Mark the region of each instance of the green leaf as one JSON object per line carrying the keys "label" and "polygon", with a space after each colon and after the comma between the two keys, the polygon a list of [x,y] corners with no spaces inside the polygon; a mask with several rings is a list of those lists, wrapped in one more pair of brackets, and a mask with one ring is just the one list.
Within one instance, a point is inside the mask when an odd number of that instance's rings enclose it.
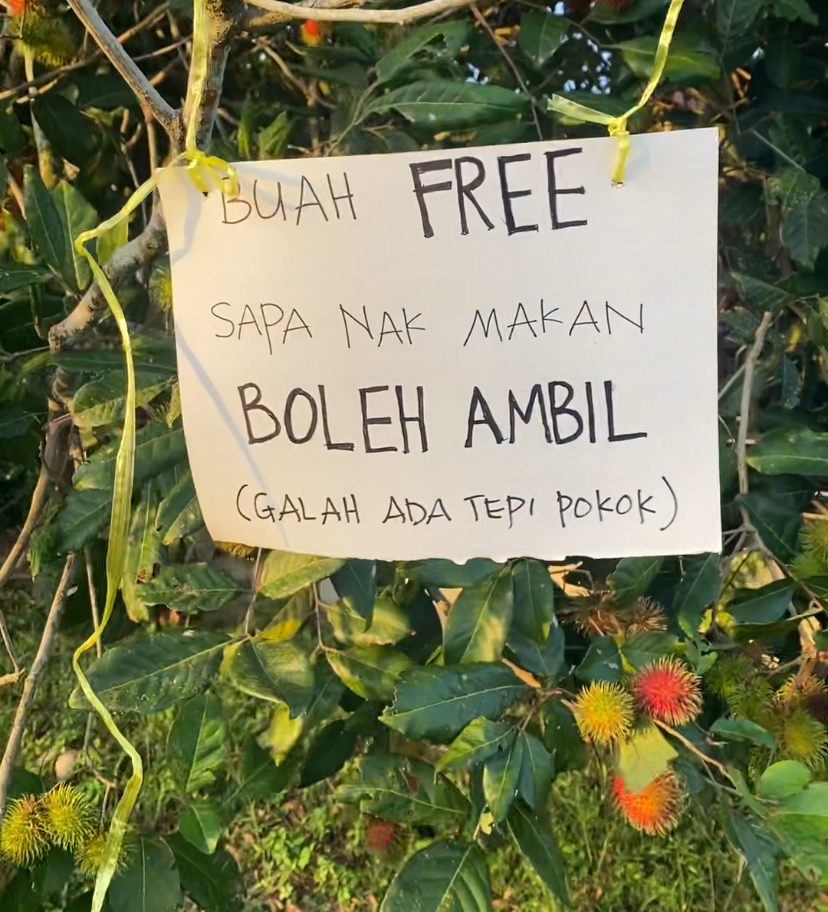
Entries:
{"label": "green leaf", "polygon": [[200,852],[187,841],[176,833],[166,839],[175,856],[180,874],[181,885],[203,912],[241,912],[242,906],[241,892],[245,888],[236,862],[228,852],[220,850],[209,856]]}
{"label": "green leaf", "polygon": [[330,576],[344,564],[345,560],[281,551],[271,551],[263,563],[259,581],[259,593],[271,598],[278,598],[290,596],[312,583]]}
{"label": "green leaf", "polygon": [[569,900],[563,864],[548,823],[543,816],[528,811],[521,803],[517,802],[513,806],[508,819],[508,827],[519,850],[527,859],[558,901],[566,908],[569,904]]}
{"label": "green leaf", "polygon": [[[215,678],[226,642],[226,637],[211,632],[187,630],[178,633],[135,634],[110,647],[86,672],[89,683],[106,707],[113,712],[134,711],[143,714],[158,712],[186,699],[205,688]],[[77,688],[70,697],[70,706],[74,709],[88,710],[88,703]]]}
{"label": "green leaf", "polygon": [[806,788],[812,779],[812,772],[800,763],[790,760],[784,760],[775,763],[768,767],[762,774],[756,787],[757,795],[761,798],[772,800],[782,800],[797,794]]}
{"label": "green leaf", "polygon": [[17,409],[0,408],[0,439],[8,439],[20,436],[32,429],[35,416],[29,411]]}
{"label": "green leaf", "polygon": [[777,867],[774,850],[768,836],[761,831],[757,822],[751,822],[742,816],[731,812],[723,818],[724,829],[728,839],[733,846],[745,859],[749,874],[767,912],[778,912],[778,903],[777,899],[778,883]]}
{"label": "green leaf", "polygon": [[158,493],[154,484],[150,482],[144,486],[139,503],[133,510],[127,537],[121,588],[122,596],[130,619],[136,622],[149,620],[148,605],[153,604],[143,598],[144,586],[140,584],[151,577],[156,563],[163,563],[166,556],[166,551],[155,528],[155,518],[158,507]]}
{"label": "green leaf", "polygon": [[539,740],[529,733],[522,732],[519,737],[524,743],[522,764],[519,780],[519,794],[531,809],[540,810],[545,806],[555,773],[552,759],[550,754]]}
{"label": "green leaf", "polygon": [[257,140],[257,150],[259,160],[271,160],[280,158],[290,137],[292,122],[287,111],[281,111],[271,123],[263,130],[258,133]]}
{"label": "green leaf", "polygon": [[554,616],[554,585],[546,566],[535,560],[521,560],[513,566],[514,586],[514,604],[512,629],[541,644],[546,643]]}
{"label": "green leaf", "polygon": [[394,820],[413,826],[458,827],[464,822],[470,810],[470,804],[463,794],[445,777],[436,773],[435,768],[417,759],[391,754],[370,754],[361,760],[361,777],[359,781],[345,783],[338,792],[340,798],[347,802],[360,802],[363,813]]}
{"label": "green leaf", "polygon": [[402,565],[402,569],[406,577],[424,586],[439,588],[458,588],[463,589],[477,585],[503,569],[502,565],[486,558],[474,558],[461,565],[442,559],[434,559],[410,562]]}
{"label": "green leaf", "polygon": [[491,895],[488,871],[484,855],[476,846],[458,842],[436,842],[412,856],[398,873],[388,890],[379,912],[491,912]]}
{"label": "green leaf", "polygon": [[637,670],[661,657],[673,653],[676,649],[678,637],[665,631],[651,631],[627,636],[624,643],[620,646],[620,651],[625,661],[633,668]]}
{"label": "green leaf", "polygon": [[381,717],[381,721],[413,740],[425,737],[440,743],[450,742],[474,719],[481,716],[495,720],[505,708],[526,691],[526,687],[505,664],[497,663],[481,663],[452,667],[431,666],[414,668],[404,673],[396,689],[396,697],[393,707]]}
{"label": "green leaf", "polygon": [[331,582],[344,605],[353,612],[370,622],[376,595],[376,561],[349,559],[331,575]]}
{"label": "green leaf", "polygon": [[[89,382],[78,389],[71,401],[70,407],[75,420],[75,424],[86,429],[101,427],[121,420],[126,397],[125,378],[123,370],[118,369],[100,378]],[[135,373],[136,383],[136,407],[146,407],[170,386],[171,378],[166,370],[147,370],[137,369]]]}
{"label": "green leaf", "polygon": [[392,700],[401,674],[411,666],[411,659],[403,653],[389,647],[381,646],[354,646],[344,651],[326,650],[326,657],[333,670],[348,688],[365,699]]}
{"label": "green leaf", "polygon": [[252,738],[245,743],[243,755],[240,780],[237,793],[252,799],[271,799],[289,787],[295,773],[295,767],[288,763],[276,764],[272,756],[257,744]]}
{"label": "green leaf", "polygon": [[719,569],[720,555],[711,553],[688,562],[686,572],[676,591],[673,603],[673,612],[678,617],[680,626],[690,638],[696,636],[706,608],[716,599],[722,582]]}
{"label": "green leaf", "polygon": [[[819,179],[801,168],[791,165],[777,170],[765,180],[765,195],[768,202],[781,204],[784,216],[801,203],[806,202],[821,193],[821,185]],[[750,282],[759,282],[756,278]]]}
{"label": "green leaf", "polygon": [[174,912],[181,900],[180,880],[173,853],[165,842],[152,840],[139,835],[132,849],[129,866],[113,878],[108,895],[112,912]]}
{"label": "green leaf", "polygon": [[289,707],[283,703],[278,703],[274,706],[267,737],[267,745],[276,763],[282,763],[296,744],[301,736],[304,728],[305,719],[304,714],[295,718],[291,718]]}
{"label": "green leaf", "polygon": [[800,19],[807,23],[815,26],[818,25],[818,16],[813,10],[806,0],[772,0],[771,5],[774,14],[783,18],[793,21]]}
{"label": "green leaf", "polygon": [[439,36],[443,36],[447,43],[459,47],[468,30],[466,23],[459,21],[449,21],[430,24],[415,29],[403,40],[395,44],[392,50],[377,62],[375,69],[378,85],[389,81],[402,69],[417,52]]}
{"label": "green leaf", "polygon": [[194,563],[189,564],[165,566],[157,577],[137,587],[138,596],[147,604],[155,605],[162,604],[181,613],[192,614],[198,611],[209,612],[219,610],[229,605],[242,591],[239,585],[233,578],[219,570],[211,563]]}
{"label": "green leaf", "polygon": [[555,677],[563,673],[566,665],[564,655],[565,639],[563,630],[555,624],[550,630],[546,643],[541,646],[536,641],[525,636],[514,629],[514,625],[509,635],[508,648],[520,666],[532,674],[547,678]]}
{"label": "green leaf", "polygon": [[6,295],[32,285],[44,283],[52,278],[52,273],[44,267],[35,265],[26,265],[15,263],[0,264],[0,295]]}
{"label": "green leaf", "polygon": [[341,603],[325,606],[325,613],[333,628],[336,639],[348,645],[393,645],[411,634],[411,626],[405,611],[392,597],[382,596],[375,601],[370,624],[366,624],[365,618],[349,609]]}
{"label": "green leaf", "polygon": [[356,731],[348,728],[345,721],[340,719],[332,722],[321,729],[311,746],[300,773],[299,787],[306,787],[336,774],[351,757],[356,747],[358,736]]}
{"label": "green leaf", "polygon": [[575,669],[575,675],[583,681],[605,681],[616,682],[620,680],[623,672],[622,661],[617,643],[610,636],[593,637],[585,657],[580,665]]}
{"label": "green leaf", "polygon": [[161,502],[158,508],[156,524],[165,545],[169,545],[182,538],[192,535],[205,526],[193,481],[191,472],[188,468]]}
{"label": "green leaf", "polygon": [[220,700],[210,692],[194,696],[181,706],[172,725],[167,745],[167,753],[171,769],[182,790],[190,794],[208,786],[214,781],[214,771],[223,764],[228,737],[228,729],[223,714]]}
{"label": "green leaf", "polygon": [[785,615],[792,598],[795,586],[792,581],[785,579],[775,581],[757,589],[743,589],[737,590],[736,596],[728,605],[727,610],[739,623],[766,624],[780,619]]}
{"label": "green leaf", "polygon": [[304,652],[290,642],[272,641],[265,634],[228,647],[224,670],[230,683],[244,693],[268,701],[285,703],[290,709],[291,716],[295,717],[305,711],[313,697],[314,687],[314,675],[308,658]]}
{"label": "green leaf", "polygon": [[515,735],[515,727],[505,722],[495,722],[480,716],[468,724],[452,743],[436,764],[439,771],[466,768],[486,761],[500,750],[507,748]]}
{"label": "green leaf", "polygon": [[59,553],[66,553],[80,550],[95,538],[99,532],[109,521],[112,506],[111,491],[94,489],[86,490],[72,489],[64,500],[55,523],[56,547]]}
{"label": "green leaf", "polygon": [[80,168],[85,168],[96,151],[95,122],[81,113],[78,109],[67,97],[56,91],[50,91],[38,94],[31,104],[34,117],[51,145],[58,154]]}
{"label": "green leaf", "polygon": [[[135,454],[134,486],[139,487],[145,481],[186,460],[186,447],[183,429],[169,429],[159,424],[151,424],[137,431]],[[80,465],[74,474],[74,487],[79,490],[98,489],[111,493],[114,481],[115,462],[120,441],[117,440],[100,448],[88,463]]]}
{"label": "green leaf", "polygon": [[96,256],[101,266],[107,263],[114,253],[118,249],[126,244],[128,240],[129,228],[129,219],[123,219],[110,228],[103,231],[97,236]]}
{"label": "green leaf", "polygon": [[618,773],[623,777],[625,786],[630,792],[637,793],[645,788],[660,775],[669,769],[669,764],[679,756],[656,726],[648,724],[644,727],[634,730],[629,737],[620,744],[616,764]]}
{"label": "green leaf", "polygon": [[782,428],[764,435],[761,441],[750,447],[747,452],[747,461],[750,466],[761,473],[771,475],[783,474],[820,475],[828,475],[828,433],[813,432],[810,428]]}
{"label": "green leaf", "polygon": [[620,560],[608,581],[614,593],[614,602],[620,606],[626,605],[645,595],[660,569],[663,563],[664,557],[633,557]]}
{"label": "green leaf", "polygon": [[813,270],[819,252],[828,245],[828,198],[824,193],[798,204],[784,219],[781,232],[781,238],[793,259],[809,270]]}
{"label": "green leaf", "polygon": [[756,278],[735,271],[731,276],[744,298],[759,311],[769,311],[774,314],[778,314],[788,305],[795,301],[794,296],[782,289]]}
{"label": "green leaf", "polygon": [[803,523],[801,510],[793,498],[784,498],[773,492],[757,491],[744,495],[737,495],[734,502],[745,508],[752,524],[760,536],[765,546],[776,556],[784,561],[791,561],[796,556],[799,531]]}
{"label": "green leaf", "polygon": [[604,25],[608,25],[635,22],[661,12],[669,0],[632,0],[631,3],[621,6],[615,6],[609,3],[600,3],[595,5],[585,21],[595,22]]}
{"label": "green leaf", "polygon": [[188,802],[179,822],[179,833],[201,852],[208,855],[212,854],[216,850],[222,827],[221,818],[217,807],[209,801]]}
{"label": "green leaf", "polygon": [[552,699],[543,704],[541,711],[544,724],[544,744],[551,754],[554,771],[561,772],[569,768],[578,768],[585,764],[586,757],[586,747],[580,736],[576,721],[571,711],[559,700]]}
{"label": "green leaf", "polygon": [[728,740],[743,741],[754,743],[772,750],[777,746],[773,737],[766,729],[749,719],[727,719],[719,718],[710,728],[710,732],[718,735]]}
{"label": "green leaf", "polygon": [[492,662],[499,659],[508,636],[513,610],[513,578],[509,568],[504,568],[499,574],[478,585],[464,589],[449,611],[444,631],[443,653],[446,664],[460,664],[478,662]]}
{"label": "green leaf", "polygon": [[[721,67],[716,55],[698,44],[698,40],[691,40],[687,36],[677,35],[672,41],[664,70],[664,79],[674,83],[695,83],[715,80],[719,75]],[[653,69],[658,40],[655,35],[643,35],[615,45],[621,52],[625,62],[637,78],[649,77]]]}
{"label": "green leaf", "polygon": [[301,628],[313,611],[312,594],[309,588],[300,591],[288,600],[268,624],[262,634],[270,641],[282,641],[291,639]]}
{"label": "green leaf", "polygon": [[502,750],[496,752],[485,764],[483,775],[483,789],[488,807],[496,823],[503,821],[507,816],[510,808],[517,794],[523,763],[524,743],[522,739],[516,738]]}
{"label": "green leaf", "polygon": [[521,14],[518,45],[538,67],[542,67],[561,45],[569,29],[570,23],[563,16],[556,16],[548,12],[534,11]]}
{"label": "green leaf", "polygon": [[68,285],[77,291],[85,291],[91,280],[91,271],[88,261],[76,251],[74,242],[79,234],[95,227],[99,221],[96,211],[76,188],[64,181],[60,181],[57,186],[52,189],[51,193],[64,232],[64,261],[60,270]]}
{"label": "green leaf", "polygon": [[513,118],[528,107],[528,100],[525,96],[499,86],[468,82],[455,82],[438,79],[413,82],[375,98],[365,106],[364,114],[385,113],[393,109],[417,125],[426,126],[435,133],[445,130],[462,130],[490,122]]}
{"label": "green leaf", "polygon": [[747,29],[751,26],[763,4],[763,0],[716,0],[716,29],[725,47],[734,37],[741,37]]}
{"label": "green leaf", "polygon": [[61,275],[66,255],[63,227],[54,202],[35,168],[27,164],[24,169],[24,201],[28,230],[39,254],[54,271]]}

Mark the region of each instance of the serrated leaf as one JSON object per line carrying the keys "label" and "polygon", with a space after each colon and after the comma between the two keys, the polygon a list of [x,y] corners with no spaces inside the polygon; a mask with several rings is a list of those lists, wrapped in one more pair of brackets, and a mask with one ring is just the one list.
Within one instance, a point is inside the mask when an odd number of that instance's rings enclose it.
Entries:
{"label": "serrated leaf", "polygon": [[[159,424],[151,424],[139,430],[136,437],[134,476],[134,486],[138,487],[145,481],[186,460],[186,447],[183,429],[169,429]],[[75,473],[73,481],[76,490],[98,489],[111,493],[114,481],[115,462],[120,441],[117,440],[100,448],[93,456],[90,461],[79,466]]]}
{"label": "serrated leaf", "polygon": [[241,912],[242,904],[241,894],[244,888],[244,884],[236,862],[228,852],[220,850],[209,856],[200,852],[187,841],[176,833],[166,839],[175,856],[180,874],[181,885],[203,912]]}
{"label": "serrated leaf", "polygon": [[196,695],[181,706],[171,728],[167,746],[167,752],[172,771],[184,792],[190,794],[211,784],[214,780],[213,771],[221,766],[224,760],[228,734],[227,724],[223,715],[220,700],[210,693]]}
{"label": "serrated leaf", "polygon": [[548,568],[537,560],[523,560],[516,563],[513,568],[514,588],[513,629],[541,644],[546,642],[554,616],[554,586]]}
{"label": "serrated leaf", "polygon": [[174,912],[181,900],[180,880],[173,853],[165,842],[152,840],[140,835],[132,848],[128,867],[113,878],[109,891],[109,904],[114,912]]}
{"label": "serrated leaf", "polygon": [[411,627],[406,612],[391,596],[382,596],[375,601],[370,624],[367,624],[364,618],[341,603],[325,606],[325,613],[333,628],[336,639],[348,645],[393,645],[411,634]]}
{"label": "serrated leaf", "polygon": [[[134,711],[143,714],[158,712],[186,699],[205,688],[218,671],[226,641],[225,637],[211,632],[189,630],[178,633],[135,634],[110,647],[86,672],[89,683],[106,707],[113,712]],[[69,699],[71,708],[87,710],[89,706],[77,688]]]}
{"label": "serrated leaf", "polygon": [[300,773],[300,787],[306,787],[336,774],[352,756],[358,740],[358,733],[346,726],[346,722],[342,719],[331,722],[320,730],[310,747]]}
{"label": "serrated leaf", "polygon": [[491,912],[491,895],[488,871],[483,853],[475,846],[458,842],[437,842],[413,855],[398,873],[388,890],[379,912]]}
{"label": "serrated leaf", "polygon": [[413,82],[375,98],[365,106],[364,114],[377,114],[395,110],[415,124],[429,127],[433,132],[466,129],[490,122],[513,118],[528,107],[528,98],[499,86],[468,82],[455,82],[439,79],[432,79]]}
{"label": "serrated leaf", "polygon": [[436,766],[439,771],[465,768],[484,762],[500,750],[508,748],[515,735],[515,727],[505,722],[495,722],[480,716],[468,724],[454,740],[447,750],[440,758]]}
{"label": "serrated leaf", "polygon": [[389,647],[379,646],[354,646],[344,651],[326,650],[326,656],[331,667],[348,688],[362,698],[389,701],[393,698],[400,675],[411,666],[411,659],[403,653]]}
{"label": "serrated leaf", "polygon": [[538,67],[542,67],[562,44],[570,26],[569,21],[564,17],[541,11],[532,11],[521,14],[518,45]]}
{"label": "serrated leaf", "polygon": [[205,526],[193,481],[191,472],[188,468],[161,502],[157,513],[156,524],[165,545],[169,545],[182,538],[192,535]]}
{"label": "serrated leaf", "polygon": [[783,474],[822,475],[828,474],[828,433],[815,432],[809,428],[782,428],[764,435],[761,441],[748,448],[747,461],[750,466],[761,473],[771,475]]}
{"label": "serrated leaf", "polygon": [[781,238],[793,259],[809,270],[813,270],[819,252],[828,245],[828,199],[824,193],[801,202],[795,206],[784,219],[781,232]]}
{"label": "serrated leaf", "polygon": [[60,271],[70,287],[77,291],[85,291],[91,280],[91,271],[88,261],[76,251],[74,241],[80,233],[92,229],[97,225],[98,217],[95,210],[75,187],[62,180],[50,192],[63,229],[64,239],[64,260]]}
{"label": "serrated leaf", "polygon": [[519,794],[530,808],[541,810],[545,805],[555,773],[551,755],[537,738],[523,731],[519,736],[524,742],[522,765],[519,780]]}
{"label": "serrated leaf", "polygon": [[66,255],[63,227],[53,199],[46,188],[37,171],[30,164],[24,167],[24,200],[27,227],[39,254],[56,273],[61,274]]}
{"label": "serrated leaf", "polygon": [[627,605],[646,594],[649,587],[658,573],[663,563],[664,557],[633,557],[620,560],[609,579],[609,583],[614,593],[614,601],[621,606]]}
{"label": "serrated leaf", "polygon": [[520,851],[527,859],[558,901],[566,908],[569,904],[569,900],[563,864],[550,828],[544,817],[528,811],[520,802],[515,802],[508,819],[508,827]]}
{"label": "serrated leaf", "polygon": [[483,775],[483,790],[489,810],[493,816],[495,822],[499,823],[505,819],[514,800],[517,795],[523,763],[524,741],[518,737],[502,750],[495,753],[485,764]]}
{"label": "serrated leaf", "polygon": [[271,598],[289,597],[311,583],[326,578],[343,566],[345,560],[281,551],[271,551],[263,563],[258,585],[258,590],[261,594]]}
{"label": "serrated leaf", "polygon": [[205,854],[210,855],[215,851],[221,832],[221,818],[218,809],[214,803],[209,801],[195,801],[187,803],[179,823],[179,833],[196,848]]}
{"label": "serrated leaf", "polygon": [[514,594],[512,574],[510,568],[504,568],[500,573],[477,585],[463,590],[449,611],[444,631],[443,653],[446,664],[462,664],[476,662],[492,662],[499,659],[507,639],[512,619]]}
{"label": "serrated leaf", "polygon": [[646,725],[645,727],[634,730],[629,737],[620,743],[618,753],[616,767],[619,775],[623,777],[625,788],[632,793],[640,792],[660,775],[669,769],[669,764],[678,757],[677,753],[655,725]]}
{"label": "serrated leaf", "polygon": [[121,582],[121,591],[129,618],[137,623],[149,619],[148,604],[141,596],[143,588],[140,584],[145,580],[151,578],[154,566],[164,560],[166,552],[155,529],[154,521],[158,506],[158,493],[154,484],[150,481],[142,491],[140,501],[133,510],[125,550],[123,576]]}
{"label": "serrated leaf", "polygon": [[376,597],[376,562],[371,560],[349,559],[331,575],[331,581],[339,597],[346,607],[369,622]]}
{"label": "serrated leaf", "polygon": [[212,563],[194,563],[189,564],[165,566],[157,577],[137,587],[137,594],[146,604],[155,605],[162,604],[181,613],[192,614],[198,611],[210,612],[222,609],[231,603],[242,591],[239,585],[233,578],[219,570]]}
{"label": "serrated leaf", "polygon": [[451,667],[430,666],[414,668],[404,673],[397,686],[394,706],[381,717],[381,721],[413,740],[425,737],[437,742],[445,743],[451,741],[474,719],[481,716],[495,720],[504,709],[528,689],[505,664],[497,663],[480,663]]}
{"label": "serrated leaf", "polygon": [[291,716],[295,717],[306,710],[313,696],[314,688],[313,670],[306,654],[293,643],[274,641],[260,635],[229,647],[223,669],[230,683],[239,690],[252,696],[271,701],[285,703],[290,709]]}
{"label": "serrated leaf", "polygon": [[771,800],[781,800],[797,794],[806,788],[812,779],[813,774],[809,769],[796,761],[784,760],[775,763],[768,767],[762,774],[756,787],[758,797]]}

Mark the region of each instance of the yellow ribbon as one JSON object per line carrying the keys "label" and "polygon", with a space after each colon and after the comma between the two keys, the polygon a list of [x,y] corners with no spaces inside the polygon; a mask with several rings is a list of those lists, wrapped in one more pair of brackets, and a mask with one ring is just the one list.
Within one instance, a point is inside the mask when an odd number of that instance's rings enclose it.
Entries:
{"label": "yellow ribbon", "polygon": [[[75,249],[86,259],[117,324],[124,353],[127,379],[123,432],[117,453],[106,565],[106,595],[104,611],[99,625],[73,655],[73,668],[84,696],[101,718],[107,729],[131,760],[132,773],[115,810],[96,878],[91,912],[101,912],[108,887],[116,871],[129,820],[143,782],[143,764],[139,753],[118,727],[110,713],[92,688],[80,664],[81,657],[99,642],[112,614],[117,593],[123,577],[133,485],[136,430],[136,400],[134,367],[128,326],[122,307],[104,271],[86,245],[128,218],[156,188],[165,168],[158,171],[137,189],[118,213],[95,228],[81,233],[75,240]],[[191,118],[187,136],[187,149],[172,160],[167,168],[186,164],[188,176],[198,190],[206,195],[213,188],[231,196],[237,195],[239,187],[235,169],[221,158],[209,155],[195,147],[195,118]],[[195,83],[194,99],[201,99],[207,71],[206,62],[207,47],[204,0],[195,4],[193,59]]]}
{"label": "yellow ribbon", "polygon": [[614,184],[621,185],[623,181],[626,161],[630,144],[630,135],[627,128],[628,120],[646,105],[660,81],[665,67],[677,22],[684,0],[671,0],[656,50],[652,74],[638,102],[622,115],[613,116],[577,103],[558,95],[553,95],[549,102],[549,109],[577,120],[605,125],[610,136],[617,136],[619,141],[617,157],[612,179]]}

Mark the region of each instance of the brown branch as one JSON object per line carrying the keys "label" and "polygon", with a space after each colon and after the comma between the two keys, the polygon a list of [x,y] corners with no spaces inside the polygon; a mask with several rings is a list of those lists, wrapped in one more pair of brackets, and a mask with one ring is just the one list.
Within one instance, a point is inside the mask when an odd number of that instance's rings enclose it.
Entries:
{"label": "brown branch", "polygon": [[654,723],[665,732],[679,741],[682,745],[701,759],[706,764],[714,767],[720,771],[724,776],[730,779],[730,774],[726,766],[718,761],[710,757],[698,748],[688,739],[675,729],[660,720],[654,719]]}
{"label": "brown branch", "polygon": [[267,14],[248,12],[244,22],[245,27],[252,28],[290,20],[343,21],[369,22],[380,24],[402,24],[458,8],[469,6],[474,0],[431,0],[409,7],[397,10],[338,8],[347,4],[338,2],[327,5],[305,5],[301,3],[291,3],[284,0],[248,0],[249,4],[262,10],[267,10]]}
{"label": "brown branch", "polygon": [[0,609],[0,634],[7,652],[11,660],[14,669],[12,673],[0,677],[0,685],[17,682],[23,673],[23,670],[17,660],[13,645],[4,616]]}
{"label": "brown branch", "polygon": [[124,49],[102,19],[90,0],[66,0],[106,56],[121,75],[136,95],[142,107],[149,110],[175,143],[180,139],[182,128],[180,116],[162,97]]}
{"label": "brown branch", "polygon": [[23,691],[0,765],[0,817],[5,809],[6,797],[14,765],[18,756],[27,719],[33,703],[40,674],[49,658],[59,625],[67,594],[73,575],[76,555],[70,554],[66,559],[61,578],[55,593],[43,631],[38,649],[30,670],[25,680]]}

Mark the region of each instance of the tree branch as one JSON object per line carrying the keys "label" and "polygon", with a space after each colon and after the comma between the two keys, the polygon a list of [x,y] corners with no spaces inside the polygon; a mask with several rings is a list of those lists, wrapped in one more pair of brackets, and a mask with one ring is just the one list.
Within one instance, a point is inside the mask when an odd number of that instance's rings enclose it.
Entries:
{"label": "tree branch", "polygon": [[68,589],[72,579],[76,555],[70,554],[66,559],[62,575],[53,599],[41,638],[37,653],[25,681],[23,691],[0,766],[0,817],[5,809],[6,797],[14,765],[18,756],[27,719],[34,699],[39,676],[49,658],[65,603]]}
{"label": "tree branch", "polygon": [[[244,27],[251,28],[274,24],[290,20],[345,21],[368,22],[382,24],[402,24],[450,10],[471,5],[474,0],[429,0],[411,7],[395,10],[339,8],[351,4],[346,0],[324,0],[324,3],[291,3],[284,0],[248,0],[250,5],[268,12],[264,14],[250,10],[243,21]],[[357,0],[355,6],[361,6],[364,0]]]}
{"label": "tree branch", "polygon": [[162,97],[126,52],[95,9],[90,0],[66,0],[104,53],[135,93],[142,107],[149,110],[171,138],[174,144],[179,144],[182,129],[181,120],[179,115]]}

